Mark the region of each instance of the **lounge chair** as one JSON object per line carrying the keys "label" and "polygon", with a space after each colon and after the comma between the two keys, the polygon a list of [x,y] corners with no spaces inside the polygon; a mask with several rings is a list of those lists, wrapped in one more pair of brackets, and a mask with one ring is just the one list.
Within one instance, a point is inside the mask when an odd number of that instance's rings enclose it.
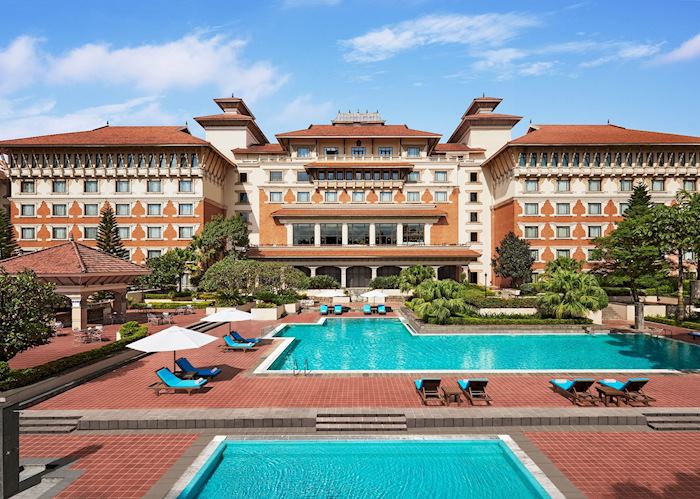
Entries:
{"label": "lounge chair", "polygon": [[694,342],[696,339],[700,339],[700,331],[692,331],[687,333],[693,340]]}
{"label": "lounge chair", "polygon": [[365,315],[371,315],[372,313],[371,305],[369,304],[364,304],[363,307],[363,311]]}
{"label": "lounge chair", "polygon": [[387,312],[386,307],[385,305],[381,304],[377,306],[377,310],[378,314],[382,315],[386,315]]}
{"label": "lounge chair", "polygon": [[418,393],[419,394],[424,405],[428,405],[428,400],[437,400],[443,406],[445,402],[440,387],[441,379],[437,378],[438,379],[419,379],[414,381],[415,386]]}
{"label": "lounge chair", "polygon": [[490,405],[492,401],[491,397],[487,394],[485,390],[489,380],[485,378],[473,378],[471,379],[461,379],[457,381],[458,385],[463,392],[465,397],[468,399],[471,405],[475,405],[475,402],[486,402],[486,405]]}
{"label": "lounge chair", "polygon": [[184,357],[182,357],[176,360],[177,366],[185,373],[194,373],[196,376],[204,378],[212,378],[216,376],[221,373],[221,368],[216,367],[209,369],[203,369],[194,367],[188,359]]}
{"label": "lounge chair", "polygon": [[201,389],[207,382],[207,380],[203,378],[192,380],[184,380],[175,375],[170,369],[164,367],[155,372],[161,381],[149,386],[155,391],[156,395],[160,395],[161,391],[166,390],[171,390],[175,392],[180,391],[184,391],[191,395],[193,391]]}
{"label": "lounge chair", "polygon": [[239,333],[234,330],[234,331],[229,332],[229,334],[236,342],[245,343],[253,343],[257,344],[262,340],[259,338],[246,338],[242,337]]}
{"label": "lounge chair", "polygon": [[246,351],[254,349],[256,343],[241,343],[234,341],[232,337],[227,335],[223,337],[225,344],[220,346],[225,351],[239,351],[241,350]]}
{"label": "lounge chair", "polygon": [[624,382],[614,379],[603,379],[598,381],[599,384],[618,390],[625,393],[626,402],[630,404],[637,403],[647,406],[656,400],[644,393],[642,389],[648,383],[649,379],[647,378],[630,378]]}
{"label": "lounge chair", "polygon": [[336,304],[333,309],[333,313],[336,315],[342,315],[343,311],[343,309],[342,305]]}
{"label": "lounge chair", "polygon": [[595,382],[595,380],[590,378],[576,378],[572,380],[566,379],[551,379],[550,382],[554,391],[569,399],[573,404],[581,406],[589,405],[594,406],[598,405],[599,399],[593,394],[588,391]]}
{"label": "lounge chair", "polygon": [[324,304],[323,303],[320,307],[320,314],[323,315],[328,315],[329,311],[328,305]]}

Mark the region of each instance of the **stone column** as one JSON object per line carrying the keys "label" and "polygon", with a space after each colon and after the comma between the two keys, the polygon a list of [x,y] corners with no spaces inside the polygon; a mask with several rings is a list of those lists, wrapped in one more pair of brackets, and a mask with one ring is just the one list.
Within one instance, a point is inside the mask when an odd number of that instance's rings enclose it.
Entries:
{"label": "stone column", "polygon": [[316,275],[316,273],[317,267],[313,266],[313,267],[311,266],[309,267],[310,271],[310,277],[315,277]]}
{"label": "stone column", "polygon": [[71,301],[71,320],[73,329],[85,329],[88,324],[88,318],[87,299],[81,294],[77,294],[73,295],[67,295]]}
{"label": "stone column", "polygon": [[113,311],[122,318],[126,318],[127,308],[127,297],[126,299],[127,291],[126,290],[122,291],[114,291]]}
{"label": "stone column", "polygon": [[316,246],[320,246],[321,244],[321,230],[320,225],[321,224],[318,223],[314,224],[314,245]]}
{"label": "stone column", "polygon": [[402,245],[403,243],[403,224],[398,222],[397,226],[396,235],[397,241],[397,245]]}
{"label": "stone column", "polygon": [[434,266],[436,265],[432,266],[433,269],[435,274],[435,278],[437,279],[438,277],[438,273],[440,266]]}
{"label": "stone column", "polygon": [[377,276],[377,274],[378,266],[372,266],[370,267],[371,271],[371,279],[375,279]]}
{"label": "stone column", "polygon": [[369,228],[369,245],[371,246],[375,246],[376,244],[376,228],[374,223],[370,223]]}
{"label": "stone column", "polygon": [[340,287],[344,289],[347,285],[347,268],[349,267],[339,267],[341,271],[341,278]]}
{"label": "stone column", "polygon": [[0,439],[0,497],[5,498],[11,497],[19,492],[19,476],[20,472],[19,461],[19,408],[15,405],[5,405],[0,411],[0,428],[2,432]]}
{"label": "stone column", "polygon": [[427,245],[431,245],[431,225],[433,224],[425,224],[424,231],[424,244]]}
{"label": "stone column", "polygon": [[293,228],[292,224],[285,224],[285,225],[287,232],[287,246],[293,246]]}
{"label": "stone column", "polygon": [[341,230],[342,236],[342,245],[347,247],[348,243],[348,224],[343,222]]}

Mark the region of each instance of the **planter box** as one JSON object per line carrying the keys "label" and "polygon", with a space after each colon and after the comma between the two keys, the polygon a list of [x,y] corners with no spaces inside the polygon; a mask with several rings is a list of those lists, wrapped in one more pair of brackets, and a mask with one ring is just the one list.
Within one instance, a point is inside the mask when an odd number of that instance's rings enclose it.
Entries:
{"label": "planter box", "polygon": [[500,315],[534,315],[538,312],[536,308],[482,308],[478,310],[479,315],[485,316]]}
{"label": "planter box", "polygon": [[288,314],[297,314],[300,309],[300,302],[294,302],[296,303],[286,304],[283,305],[285,313]]}
{"label": "planter box", "polygon": [[206,315],[210,315],[220,311],[231,310],[236,310],[234,309],[240,310],[246,312],[250,312],[255,303],[253,302],[249,302],[240,306],[232,307],[208,307],[205,309]]}
{"label": "planter box", "polygon": [[284,304],[276,307],[270,308],[253,308],[249,311],[253,314],[253,320],[257,320],[270,321],[278,320],[284,313],[285,309]]}

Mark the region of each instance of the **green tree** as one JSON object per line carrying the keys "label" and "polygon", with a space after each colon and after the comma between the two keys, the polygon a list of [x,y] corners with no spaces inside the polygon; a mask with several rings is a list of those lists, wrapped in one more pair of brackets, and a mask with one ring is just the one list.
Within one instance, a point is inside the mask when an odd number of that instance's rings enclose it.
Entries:
{"label": "green tree", "polygon": [[513,232],[509,232],[500,243],[496,250],[497,256],[491,261],[496,275],[510,280],[510,284],[514,287],[518,287],[525,282],[530,281],[532,274],[532,266],[534,259],[530,251],[530,246],[528,242],[516,236]]}
{"label": "green tree", "polygon": [[439,324],[446,324],[451,317],[466,313],[468,309],[463,300],[456,298],[440,298],[430,301],[425,301],[419,297],[413,300],[411,305],[414,312],[422,319],[428,322]]}
{"label": "green tree", "polygon": [[561,318],[585,317],[588,311],[597,311],[606,307],[608,303],[607,295],[593,275],[569,270],[557,270],[539,282],[540,288],[543,292],[538,298],[538,307],[543,315]]}
{"label": "green tree", "polygon": [[32,271],[26,270],[12,276],[0,270],[0,362],[6,362],[19,353],[35,346],[48,343],[52,333],[50,324],[54,316],[52,306],[57,300],[53,285],[39,281]]}
{"label": "green tree", "polygon": [[17,251],[18,247],[15,237],[14,229],[12,225],[9,213],[4,209],[0,207],[0,260],[8,258],[13,255],[14,252]]}
{"label": "green tree", "polygon": [[138,282],[143,285],[153,286],[162,290],[170,290],[174,289],[181,290],[181,284],[182,276],[186,273],[188,262],[192,261],[194,257],[192,251],[188,249],[176,248],[165,253],[158,257],[148,259],[146,264],[151,270],[151,275],[143,276]]}
{"label": "green tree", "polygon": [[414,265],[404,269],[403,268],[399,274],[399,286],[402,291],[409,291],[416,288],[418,285],[427,280],[431,280],[435,278],[435,272],[433,268],[425,265]]}
{"label": "green tree", "polygon": [[653,206],[652,200],[647,187],[645,183],[637,183],[634,187],[628,202],[628,208],[623,215],[627,218],[649,214]]}
{"label": "green tree", "polygon": [[337,289],[341,286],[338,281],[332,277],[327,275],[315,275],[317,276],[310,277],[308,283],[308,289]]}
{"label": "green tree", "polygon": [[238,260],[233,254],[210,266],[201,280],[200,287],[206,291],[217,292],[231,295],[241,293],[251,295],[261,291],[267,291],[275,293],[279,293],[285,290],[291,290],[304,289],[308,284],[308,277],[302,272],[294,267],[277,262],[264,262],[252,260]]}
{"label": "green tree", "polygon": [[583,267],[583,263],[575,259],[567,257],[559,257],[547,263],[545,269],[545,275],[550,275],[559,270],[568,270],[572,271],[577,272],[581,271]]}
{"label": "green tree", "polygon": [[127,259],[129,255],[128,251],[124,247],[119,235],[118,226],[115,214],[110,204],[107,204],[102,211],[100,222],[98,226],[97,242],[97,246],[101,251],[120,258]]}
{"label": "green tree", "polygon": [[194,237],[190,245],[195,255],[200,272],[203,274],[211,265],[229,255],[239,258],[245,255],[249,242],[247,225],[239,215],[227,218],[217,215],[205,224],[201,234]]}

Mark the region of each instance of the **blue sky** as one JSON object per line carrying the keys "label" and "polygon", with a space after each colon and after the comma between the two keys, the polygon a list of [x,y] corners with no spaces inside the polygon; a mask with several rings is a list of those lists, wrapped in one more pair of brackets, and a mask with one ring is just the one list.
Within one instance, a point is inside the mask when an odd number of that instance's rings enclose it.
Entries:
{"label": "blue sky", "polygon": [[627,127],[700,135],[698,84],[700,76],[700,0],[539,1],[303,0],[241,1],[73,1],[69,2],[4,0],[2,30],[0,34],[0,138],[89,129],[104,124],[188,124],[195,134],[203,133],[191,117],[218,111],[211,98],[233,94],[245,97],[269,139],[277,133],[329,121],[339,109],[379,110],[388,121],[449,135],[472,98],[483,93],[505,99],[498,111],[525,116],[515,133],[522,134],[528,123],[616,123]]}

